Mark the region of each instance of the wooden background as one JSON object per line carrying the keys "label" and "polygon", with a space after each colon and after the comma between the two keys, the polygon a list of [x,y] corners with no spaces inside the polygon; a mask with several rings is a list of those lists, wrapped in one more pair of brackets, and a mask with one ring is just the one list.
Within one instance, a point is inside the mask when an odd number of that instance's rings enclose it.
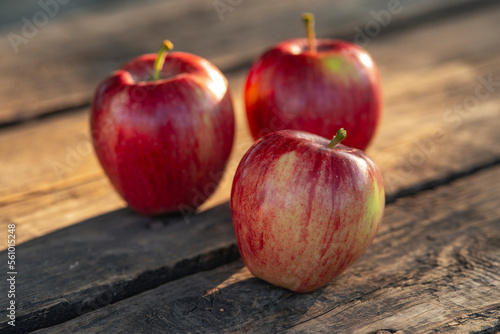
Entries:
{"label": "wooden background", "polygon": [[[384,94],[384,116],[379,132],[367,152],[383,170],[388,202],[383,224],[372,246],[356,264],[328,286],[308,295],[296,295],[253,278],[240,262],[227,203],[234,169],[251,142],[243,112],[242,89],[249,65],[265,49],[282,40],[305,35],[299,16],[305,10],[316,14],[317,36],[356,40],[357,31],[369,32],[377,13],[388,8],[390,1],[232,1],[231,10],[219,16],[212,1],[177,0],[163,1],[58,2],[43,22],[44,9],[37,2],[0,1],[0,235],[4,241],[0,258],[7,262],[7,225],[15,222],[18,266],[16,328],[6,325],[7,285],[5,279],[0,279],[0,330],[8,332],[160,332],[271,332],[287,330],[291,332],[370,333],[381,330],[396,333],[496,333],[500,331],[500,189],[499,185],[500,137],[500,4],[496,1],[460,1],[400,0],[400,10],[364,44],[380,68]],[[164,38],[172,39],[176,49],[197,54],[215,63],[228,77],[237,109],[237,138],[226,174],[216,194],[192,217],[143,218],[130,211],[109,185],[91,149],[88,130],[89,101],[98,82],[124,62],[143,53],[155,52]],[[12,33],[26,41],[13,48]],[[24,28],[26,20],[36,26],[31,30]]]}

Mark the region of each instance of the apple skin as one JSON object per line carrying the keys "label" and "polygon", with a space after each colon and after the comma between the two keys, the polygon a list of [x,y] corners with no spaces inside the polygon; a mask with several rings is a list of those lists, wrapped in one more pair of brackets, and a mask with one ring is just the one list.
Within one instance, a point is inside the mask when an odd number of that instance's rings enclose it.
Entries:
{"label": "apple skin", "polygon": [[385,203],[383,180],[378,168],[363,151],[338,144],[333,148],[328,148],[329,141],[322,137],[296,130],[282,130],[264,136],[251,147],[241,160],[234,177],[231,195],[231,205],[233,224],[240,252],[244,263],[255,276],[274,284],[302,294],[321,288],[349,267],[363,254],[374,238],[382,219]]}
{"label": "apple skin", "polygon": [[159,80],[151,81],[156,54],[148,54],[135,58],[102,82],[96,92],[92,104],[90,121],[94,148],[100,163],[115,189],[134,210],[147,216],[195,210],[214,192],[222,176],[232,148],[235,128],[233,106],[226,78],[213,64],[198,56],[181,52],[171,52],[166,56]]}
{"label": "apple skin", "polygon": [[381,116],[381,86],[377,67],[368,53],[354,44],[341,40],[317,39],[317,52],[308,51],[308,39],[302,39],[293,39],[280,43],[265,53],[252,65],[247,78],[244,95],[247,116],[252,136],[256,139],[270,132],[286,129],[293,129],[313,133],[327,138],[331,137],[331,130],[343,127],[349,134],[344,143],[348,146],[364,150],[369,144],[374,135]]}

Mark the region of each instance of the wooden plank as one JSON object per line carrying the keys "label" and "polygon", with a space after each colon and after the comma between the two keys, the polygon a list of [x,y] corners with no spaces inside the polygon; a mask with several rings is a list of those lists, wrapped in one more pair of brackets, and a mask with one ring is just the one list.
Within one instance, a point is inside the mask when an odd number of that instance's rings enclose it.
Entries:
{"label": "wooden plank", "polygon": [[[99,216],[24,244],[17,248],[16,310],[16,324],[14,332],[19,333],[54,325],[172,280],[233,261],[239,257],[231,222],[229,205],[225,204],[191,217],[174,216],[157,219],[144,218],[124,209]],[[6,308],[1,309],[0,332],[9,328]],[[7,293],[0,296],[0,305],[8,305]],[[0,256],[7,259],[6,250]]]}
{"label": "wooden plank", "polygon": [[[499,27],[498,16],[500,10],[496,8],[437,22],[432,22],[423,27],[377,39],[376,44],[368,47],[376,61],[380,64],[385,95],[385,115],[375,144],[367,151],[382,167],[390,198],[402,193],[433,185],[434,181],[472,170],[479,165],[487,165],[497,161],[500,148],[488,139],[486,133],[499,127],[500,106],[498,101],[500,86],[499,58],[493,55],[498,54],[500,47],[491,35],[479,27]],[[462,38],[470,43],[465,49],[461,42]],[[463,155],[465,146],[471,155]],[[453,35],[461,38],[446,38]],[[410,40],[413,47],[407,47]]]}
{"label": "wooden plank", "polygon": [[[0,26],[9,25],[14,25],[20,21],[23,16],[30,18],[38,11],[42,9],[39,3],[35,2],[25,2],[21,3],[17,2],[8,2],[4,1],[2,4],[2,12],[0,12]],[[118,3],[124,3],[128,0],[107,0],[104,2],[97,0],[74,0],[68,2],[62,6],[58,6],[57,15],[63,14],[67,12],[78,10],[80,11],[85,9],[90,6],[94,6],[100,3],[101,9],[110,6],[114,6]]]}
{"label": "wooden plank", "polygon": [[422,192],[413,197],[407,197],[387,206],[382,226],[371,247],[352,267],[326,287],[308,294],[296,294],[270,285],[253,277],[241,262],[184,278],[85,315],[38,333],[131,332],[218,332],[277,332],[285,330],[291,333],[317,332],[332,333],[373,333],[379,330],[386,330],[392,333],[469,332],[493,333],[499,329],[500,305],[500,206],[500,189],[493,180],[500,180],[500,166],[495,166],[431,191]]}
{"label": "wooden plank", "polygon": [[[152,1],[137,3],[130,2],[113,7],[90,7],[85,11],[67,11],[67,6],[74,7],[73,2],[52,9],[53,18],[28,28],[21,15],[12,25],[3,27],[0,32],[0,98],[3,102],[0,111],[0,125],[13,124],[45,114],[55,114],[87,105],[93,91],[100,80],[124,62],[140,54],[157,51],[160,41],[166,38],[173,39],[176,49],[198,54],[209,59],[225,71],[245,68],[265,49],[281,40],[304,35],[299,16],[302,11],[314,11],[317,16],[318,36],[339,36],[351,40],[356,36],[355,27],[364,29],[365,23],[375,20],[371,10],[388,10],[388,0],[364,1],[334,1],[321,0],[309,1],[306,5],[299,0],[270,3],[264,0],[246,1],[221,12],[222,21],[214,7],[213,1],[186,0],[182,1]],[[490,4],[494,1],[449,0],[445,4],[426,0],[401,1],[401,10],[391,17],[391,24],[382,30],[388,30],[411,18],[427,18],[437,9],[463,8],[463,10]],[[44,8],[36,5],[27,9],[24,18],[31,24],[39,22],[32,17],[44,16]]]}
{"label": "wooden plank", "polygon": [[[477,74],[498,76],[498,58],[493,50],[498,50],[498,42],[487,46],[477,42],[479,47],[443,65],[443,58],[432,58],[432,51],[444,58],[445,53],[441,52],[446,46],[436,42],[430,50],[421,53],[419,57],[428,60],[423,69],[405,74],[402,68],[406,58],[382,64],[383,76],[391,75],[391,66],[402,67],[386,85],[387,102],[395,103],[388,108],[382,131],[370,152],[374,156],[386,175],[398,166],[398,158],[411,153],[412,140],[426,138],[434,129],[444,128],[447,140],[436,147],[435,156],[444,158],[443,162],[430,158],[420,165],[410,177],[393,178],[385,181],[392,195],[410,187],[418,187],[429,180],[444,182],[457,171],[465,173],[474,168],[497,162],[499,157],[496,145],[499,139],[495,131],[498,126],[498,92],[482,102],[477,111],[463,122],[457,129],[444,125],[440,111],[474,93]],[[67,153],[66,145],[76,150],[80,142],[86,138],[79,133],[86,127],[87,115],[82,112],[49,119],[0,133],[0,151],[3,156],[14,156],[13,165],[0,165],[3,185],[13,190],[2,197],[2,214],[7,216],[1,229],[5,230],[5,221],[17,222],[20,239],[27,235],[32,238],[81,220],[86,216],[93,216],[117,206],[123,205],[109,187],[103,187],[106,183],[90,153],[63,181],[54,180],[54,172],[50,164],[53,160],[64,161]],[[54,291],[49,299],[40,297],[39,302],[26,309],[27,314],[39,314],[49,310],[66,311],[71,317],[75,315],[77,304],[85,302],[76,298],[83,296],[77,283],[65,291],[55,289],[50,280],[43,279],[29,282],[39,290]],[[463,20],[460,24],[469,24],[482,31],[495,31],[499,24],[493,19],[499,13],[489,10]],[[373,45],[372,53],[383,55],[389,50],[399,50],[402,57],[411,53],[403,48],[407,43],[403,36],[393,35],[386,39],[380,38],[380,49]],[[457,22],[449,21],[439,28],[434,27],[422,28],[423,33],[431,31],[438,42],[452,29],[459,29]],[[69,277],[84,286],[92,286],[101,282],[98,277],[74,276],[71,271]],[[95,218],[101,222],[100,231],[108,234],[108,220],[115,223],[118,218],[112,215]],[[136,264],[136,252],[132,249],[124,255],[130,261],[116,264],[126,267]],[[251,144],[241,129],[236,151],[243,152],[244,146]],[[425,45],[430,39],[418,34],[411,39],[418,45]],[[57,233],[35,241],[50,244],[60,237]],[[99,300],[101,288],[87,292],[89,300]],[[120,287],[120,276],[111,276],[109,286]],[[67,304],[63,294],[76,296],[72,304]],[[461,43],[472,42],[472,34],[464,34]],[[222,198],[227,199],[229,186],[223,186],[221,190]],[[36,251],[43,258],[33,262],[43,264],[46,258],[44,252]],[[412,73],[418,73],[418,82],[411,81]],[[224,246],[215,237],[213,247]],[[414,124],[429,124],[424,128],[413,128]],[[240,127],[245,130],[240,107]],[[408,108],[408,100],[415,101],[415,106]],[[156,256],[161,256],[163,249],[158,247]],[[470,143],[475,150],[464,150]],[[232,164],[236,166],[238,159],[233,157]],[[89,264],[87,269],[100,271]],[[38,163],[33,172],[33,160]],[[140,224],[144,220],[138,219],[134,224]],[[133,225],[133,218],[125,215]],[[243,74],[238,77],[241,86]],[[472,138],[473,133],[478,133],[477,138]],[[472,142],[462,141],[462,137]],[[480,140],[482,145],[473,142]],[[65,248],[72,244],[64,243]],[[96,237],[91,233],[89,239]],[[26,242],[26,249],[31,249]],[[132,228],[129,233],[134,236]]]}
{"label": "wooden plank", "polygon": [[[499,107],[500,89],[496,86],[493,93],[472,112],[445,114],[457,103],[462,104],[466,98],[473,97],[479,83],[477,76],[488,78],[490,74],[495,82],[500,80],[500,43],[496,35],[500,24],[497,19],[500,11],[497,6],[495,10],[487,9],[456,21],[450,20],[421,27],[417,30],[381,37],[373,42],[369,49],[381,67],[386,103],[384,116],[380,131],[368,152],[380,166],[384,175],[389,198],[394,199],[397,194],[412,192],[497,161],[500,157],[499,134],[496,129],[500,127]],[[0,156],[10,157],[9,164],[0,164],[0,205],[2,217],[1,227],[9,222],[19,223],[19,237],[22,242],[80,221],[125,206],[106,181],[93,154],[88,149],[88,117],[86,109],[76,113],[62,115],[0,132]],[[241,95],[245,72],[240,72],[229,78],[237,109],[238,136],[225,178],[217,193],[206,203],[202,210],[228,200],[232,176],[240,158],[252,142],[249,136],[243,109]],[[52,166],[54,162],[68,166],[60,179]],[[452,30],[460,35],[460,40],[447,40]],[[77,160],[68,152],[84,152]],[[407,48],[409,38],[417,50]],[[451,56],[445,52],[449,49],[454,52]],[[462,52],[463,45],[471,46]],[[477,38],[479,30],[483,38]]]}
{"label": "wooden plank", "polygon": [[[118,221],[126,219],[128,223],[135,228],[142,226],[150,220],[143,219],[128,212],[120,211],[118,215],[112,214],[95,218],[77,225],[78,229],[69,228],[24,244],[19,249],[19,258],[32,260],[27,262],[33,272],[23,269],[25,277],[30,279],[29,283],[25,283],[19,287],[19,291],[25,291],[27,285],[32,286],[35,291],[50,291],[49,295],[45,296],[38,294],[39,303],[24,306],[24,310],[30,314],[20,318],[24,322],[32,325],[34,319],[45,312],[54,320],[62,320],[52,314],[59,312],[63,316],[74,317],[77,312],[79,303],[100,299],[105,300],[102,294],[115,289],[119,290],[123,283],[123,277],[119,275],[111,276],[107,282],[108,286],[103,287],[99,285],[102,279],[100,275],[102,263],[110,263],[115,265],[119,268],[132,266],[135,271],[121,273],[126,277],[131,280],[138,276],[137,272],[140,272],[140,260],[133,242],[128,243],[132,246],[128,250],[100,239],[100,234],[114,235],[115,224],[122,227]],[[100,252],[104,244],[112,255],[118,249],[124,257],[117,261],[110,261],[109,257],[100,255],[100,253],[92,253],[87,256],[97,260],[94,264],[87,258],[86,269],[90,272],[98,272],[97,276],[77,276],[70,272],[65,273],[70,276],[62,275],[53,279],[49,274],[61,273],[61,268],[67,264],[68,268],[76,263],[71,260],[64,262],[61,267],[56,267],[45,276],[40,274],[35,275],[35,271],[44,273],[47,268],[39,268],[52,253],[56,253],[63,249],[72,249],[81,250],[81,244]],[[23,209],[28,212],[39,210],[43,216],[42,206],[50,211],[43,217],[48,221],[54,221],[54,217],[60,212],[51,213],[50,210],[59,208],[48,200],[54,200],[60,196],[64,199],[64,188],[60,191],[55,191],[33,198],[31,203],[36,207],[28,206],[25,201],[10,205],[5,207],[13,214]],[[73,189],[69,189],[76,197],[71,206],[64,204],[68,212],[78,206],[99,208],[100,203],[94,203],[99,200],[99,194],[94,198],[93,191],[103,188],[103,183],[99,184],[99,179],[87,184],[78,185]],[[49,228],[47,223],[40,225],[32,219],[25,219],[25,227],[19,226],[18,230],[20,235],[32,228]],[[72,280],[74,285],[70,286],[66,290],[54,293],[54,286],[62,286],[65,280]],[[165,251],[162,243],[155,249],[151,248],[151,254],[160,258]],[[211,241],[213,247],[225,247],[223,242],[216,236]],[[128,238],[136,236],[136,231],[132,228],[123,232]],[[80,286],[97,286],[97,290],[80,291]],[[180,238],[184,234],[180,233],[178,237],[186,242],[194,242],[192,237],[187,236]],[[79,232],[88,228],[89,232],[84,236]],[[227,233],[232,230],[230,224],[226,222]],[[68,296],[72,297],[72,303],[66,304]],[[120,270],[111,268],[109,272],[120,272]],[[424,211],[428,217],[433,217],[432,213]],[[51,305],[48,311],[44,308],[47,304]],[[44,251],[39,250],[39,245],[43,245]],[[98,308],[107,304],[97,303]],[[75,239],[79,242],[77,246],[73,245]],[[43,321],[39,324],[51,324]],[[79,252],[68,255],[65,250],[65,257]],[[489,128],[483,125],[484,131]],[[178,261],[184,258],[181,254]],[[60,284],[56,279],[63,280]],[[150,236],[146,235],[144,241]],[[26,251],[22,253],[23,246]],[[89,297],[87,301],[83,296]],[[45,248],[52,245],[51,249]],[[139,268],[133,266],[139,264]],[[47,233],[44,229],[42,234]],[[32,248],[33,243],[37,246]],[[87,185],[90,189],[83,187]],[[78,260],[80,264],[85,263]],[[184,228],[189,229],[190,225]],[[58,260],[62,261],[59,255]],[[78,297],[82,298],[79,302]]]}
{"label": "wooden plank", "polygon": [[[88,122],[88,110],[83,108],[80,112],[32,123],[16,129],[7,129],[0,133],[0,156],[11,156],[9,164],[0,164],[0,171],[6,174],[0,175],[0,229],[10,223],[16,223],[18,227],[17,243],[21,243],[57,230],[83,220],[114,210],[125,207],[125,203],[115,192],[102,171],[92,150],[87,132]],[[203,211],[227,201],[232,180],[238,162],[251,143],[247,127],[241,118],[241,99],[235,93],[239,111],[237,115],[238,125],[236,143],[226,172],[217,191],[213,195],[199,210]],[[242,75],[233,81],[241,85]],[[55,170],[54,164],[65,166]],[[0,249],[6,249],[4,244]]]}

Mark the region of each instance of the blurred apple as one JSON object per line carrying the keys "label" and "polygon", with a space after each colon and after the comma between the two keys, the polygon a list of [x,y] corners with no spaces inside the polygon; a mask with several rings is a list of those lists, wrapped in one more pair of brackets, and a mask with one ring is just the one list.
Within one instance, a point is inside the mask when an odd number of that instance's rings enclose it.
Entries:
{"label": "blurred apple", "polygon": [[255,140],[272,131],[287,129],[296,129],[316,134],[328,138],[332,129],[343,127],[350,133],[344,145],[364,150],[373,138],[381,116],[381,88],[377,67],[368,53],[354,44],[342,40],[326,39],[316,39],[314,35],[313,18],[312,14],[305,14],[304,19],[307,25],[309,37],[284,41],[263,54],[252,66],[249,72],[244,93],[247,116],[251,132]]}

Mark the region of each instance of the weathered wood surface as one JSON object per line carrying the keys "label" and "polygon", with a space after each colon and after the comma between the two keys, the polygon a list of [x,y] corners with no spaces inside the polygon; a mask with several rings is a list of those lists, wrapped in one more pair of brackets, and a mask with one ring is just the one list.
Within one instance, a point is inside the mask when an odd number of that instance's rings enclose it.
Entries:
{"label": "weathered wood surface", "polygon": [[[8,223],[16,223],[18,227],[18,244],[78,222],[110,211],[125,207],[125,203],[112,188],[95,158],[88,134],[88,109],[81,112],[58,116],[57,118],[24,125],[24,127],[0,130],[0,156],[10,157],[10,164],[0,164],[0,171],[7,173],[0,176],[0,226],[4,231]],[[222,180],[218,191],[202,206],[201,211],[222,203],[227,200],[233,174],[237,164],[245,150],[250,145],[248,131],[245,124],[239,122],[237,138],[238,150],[234,152],[228,167],[228,171]],[[7,245],[1,245],[0,249],[5,249]]]}
{"label": "weathered wood surface", "polygon": [[[19,323],[31,326],[36,322],[38,328],[61,322],[82,314],[85,310],[97,309],[158,285],[207,268],[213,268],[234,258],[235,244],[231,231],[227,204],[193,218],[199,228],[191,230],[191,225],[183,225],[180,218],[163,226],[162,220],[151,221],[132,214],[128,209],[103,214],[125,206],[109,185],[88,146],[87,107],[73,112],[61,112],[53,117],[42,119],[19,126],[5,127],[0,130],[0,157],[8,157],[8,163],[0,164],[0,214],[2,232],[10,221],[17,224],[18,241],[26,242],[18,248],[19,256],[30,266],[19,276],[19,290],[28,291],[25,297],[18,297],[23,309],[19,310]],[[492,89],[486,97],[488,88],[480,88],[480,96],[477,95],[478,76],[500,82],[500,42],[498,39],[500,5],[491,5],[483,9],[484,0],[476,8],[468,4],[444,18],[431,15],[424,25],[415,28],[415,21],[408,26],[394,16],[394,23],[387,27],[389,33],[375,37],[368,47],[380,67],[384,86],[386,108],[382,127],[369,152],[383,170],[390,202],[401,196],[448,182],[456,178],[500,162],[499,134],[497,130],[500,127],[500,85],[488,85]],[[413,298],[412,291],[428,293],[416,278],[430,277],[444,268],[439,264],[431,276],[428,276],[425,257],[418,252],[430,250],[421,246],[428,243],[409,243],[414,246],[420,266],[410,268],[386,249],[380,250],[384,242],[402,248],[399,238],[409,233],[403,227],[384,232],[396,238],[385,237],[372,247],[375,261],[392,266],[392,271],[382,273],[383,267],[368,267],[381,286],[398,290],[391,300],[377,299],[378,294],[367,294],[365,299],[362,286],[353,287],[361,281],[354,279],[352,290],[352,308],[362,315],[362,304],[374,300],[386,314],[384,318],[376,313],[367,315],[374,321],[391,318],[386,316],[392,310],[404,309],[404,298]],[[243,116],[241,93],[245,70],[236,71],[249,63],[245,48],[220,49],[218,54],[200,54],[233,68],[229,78],[238,108],[238,138],[225,180],[217,193],[202,209],[202,211],[228,200],[230,183],[239,158],[251,143]],[[462,213],[474,209],[461,202],[455,205],[452,200],[444,204],[440,197],[445,187],[434,190],[437,198],[411,204],[414,199],[408,198],[389,206],[388,212],[396,210],[400,215],[393,214],[388,226],[399,226],[407,222],[404,212],[393,208],[406,202],[404,209],[413,205],[423,212],[417,210],[414,217],[423,219],[425,225],[446,218],[442,215],[448,211],[448,231],[458,216],[459,223],[466,217],[471,219],[471,224],[484,224],[486,218],[498,218],[494,204],[498,203],[498,194],[493,190],[494,200],[477,205],[477,214],[462,217]],[[88,94],[93,79],[104,77],[106,71],[118,64],[98,60],[83,80],[87,58],[78,58],[81,46],[69,48],[61,59],[72,59],[74,66],[81,66],[74,72],[81,88],[62,81],[49,88],[28,118],[44,112],[45,97],[50,97],[58,88],[61,99],[55,98],[47,110],[57,111],[54,106],[74,106],[79,103],[71,94],[86,89]],[[444,327],[451,322],[470,324],[471,331],[498,325],[498,303],[496,308],[478,292],[478,302],[475,304],[464,298],[462,306],[485,304],[485,309],[471,308],[469,314],[458,308],[453,313],[440,313],[439,303],[428,313],[443,319],[441,331],[453,330],[455,327]],[[266,33],[256,28],[240,33],[254,37],[256,43],[248,51],[248,55],[258,55],[267,46],[289,36],[303,33],[299,24],[295,33],[289,27],[303,9],[294,1],[271,9],[288,13],[275,19],[287,23],[281,26],[269,23]],[[235,47],[237,33],[261,14],[263,22],[271,18],[264,2],[256,2],[256,10],[237,14],[246,2],[232,12],[222,24],[241,24],[242,29],[215,36],[217,44]],[[161,237],[172,232],[178,243],[202,239],[210,225],[221,231],[223,237],[209,237],[192,251],[165,256],[169,246],[162,244]],[[276,320],[266,312],[271,307],[279,317],[299,317],[302,305],[284,304],[273,309],[274,302],[268,303],[252,321],[267,317],[271,323]],[[345,312],[337,299],[323,299],[314,295],[308,301],[315,317],[333,306],[341,314]],[[473,285],[457,279],[435,287],[434,295],[446,301],[445,295],[453,296],[449,287],[455,282],[459,287]],[[327,11],[318,16],[319,33],[325,35],[338,29],[337,23],[329,23]],[[155,48],[155,38],[134,49],[122,40],[123,60],[145,51],[148,42]],[[243,285],[235,284],[236,293],[243,294],[256,286],[262,288],[262,283],[256,280],[241,278]],[[241,265],[192,277],[228,277],[241,269]],[[476,236],[473,228],[464,227],[464,236],[446,235],[454,246],[454,238],[467,241],[467,233]],[[327,312],[320,323],[335,324],[339,321],[348,326],[350,317],[331,320]],[[475,108],[453,110],[476,96],[480,103]],[[262,291],[261,302],[265,297],[275,302],[276,289],[269,287]],[[394,316],[394,328],[404,329],[405,315]],[[175,292],[186,297],[191,289],[172,291],[161,298],[178,298]],[[318,323],[309,321],[294,330],[307,331],[307,327],[323,329]],[[68,167],[59,178],[53,167],[55,161]],[[141,312],[155,320],[154,313],[162,315],[164,311],[145,308]],[[87,56],[106,49],[90,42]],[[61,18],[61,24],[75,27],[83,22],[78,20],[71,24],[71,18]],[[162,287],[186,284],[196,286],[196,280],[189,283],[189,278]],[[62,75],[56,67],[39,75]],[[137,249],[125,241],[126,237],[141,250],[147,249],[146,255],[138,254]],[[492,288],[498,288],[498,276],[490,275]],[[123,13],[113,13],[111,23],[118,23]],[[65,37],[52,32],[40,40]],[[403,281],[417,285],[416,290],[406,290]],[[203,12],[192,8],[187,11],[189,18]],[[423,13],[434,5],[418,2]],[[122,21],[110,34],[121,35]],[[197,46],[199,50],[210,50],[206,41]],[[68,164],[68,151],[79,154]],[[320,9],[322,1],[314,2],[310,10]],[[42,49],[40,60],[54,51]],[[29,104],[30,99],[21,95],[15,99]],[[189,324],[189,317],[199,311],[196,308],[184,316]],[[493,251],[493,260],[488,260],[495,266],[498,251]],[[434,202],[441,203],[440,211],[433,210]],[[420,304],[408,304],[408,313]],[[435,259],[443,252],[438,243]],[[152,27],[144,22],[142,33]],[[466,179],[475,184],[476,175]],[[312,306],[325,307],[317,313]],[[89,36],[100,32],[90,28]],[[88,253],[83,249],[84,242],[91,250]],[[81,276],[74,273],[86,267]],[[0,305],[4,304],[5,296],[0,296]],[[391,276],[398,284],[390,285]],[[487,183],[480,177],[479,186]],[[248,310],[251,318],[257,311]],[[81,223],[65,229],[61,229],[77,222]],[[481,245],[489,240],[477,239]],[[108,272],[102,263],[110,264]],[[471,8],[466,16],[463,8]],[[98,14],[94,22],[103,20]],[[188,10],[180,4],[179,11]],[[247,309],[235,302],[245,313]],[[145,6],[141,13],[149,13]],[[497,174],[489,174],[492,181]],[[476,196],[483,196],[484,188]],[[147,264],[141,263],[149,255]],[[218,222],[214,217],[225,217]],[[222,252],[220,259],[213,256]],[[9,110],[7,103],[2,110]],[[484,227],[489,234],[491,227]]]}
{"label": "weathered wood surface", "polygon": [[500,180],[500,167],[496,166],[441,187],[398,200],[386,208],[383,224],[373,244],[357,263],[325,288],[309,294],[296,294],[270,285],[253,277],[240,261],[229,266],[183,278],[38,333],[100,333],[117,332],[122,333],[225,332],[273,333],[285,330],[291,333],[373,333],[379,330],[387,330],[391,333],[425,333],[434,331],[447,333],[497,333],[500,329],[500,216],[500,188],[493,180]]}
{"label": "weathered wood surface", "polygon": [[[412,191],[436,182],[445,182],[447,178],[496,162],[500,157],[499,135],[500,119],[499,114],[500,87],[496,86],[487,98],[479,100],[478,108],[454,110],[456,104],[463,106],[465,99],[474,98],[479,82],[477,77],[491,78],[496,82],[500,81],[500,42],[497,37],[500,24],[498,17],[500,10],[495,6],[452,19],[431,21],[419,28],[376,38],[368,47],[381,69],[385,98],[385,114],[378,134],[368,152],[380,166],[385,177],[388,195],[392,198],[398,193]],[[0,208],[4,224],[11,221],[19,224],[19,241],[25,241],[71,224],[124,206],[105,178],[91,150],[88,132],[88,108],[80,111],[42,120],[18,127],[4,128],[0,133],[0,156],[9,158],[8,163],[0,164]],[[240,158],[251,143],[243,113],[241,93],[246,71],[241,71],[229,77],[237,108],[238,136],[231,161],[221,187],[202,209],[206,209],[227,200],[232,176]],[[484,86],[479,92],[485,93]]]}
{"label": "weathered wood surface", "polygon": [[[316,13],[318,34],[322,36],[340,36],[351,41],[356,33],[354,27],[364,28],[365,23],[372,20],[371,10],[387,10],[388,0],[366,1],[338,1],[316,0],[305,3],[299,0],[275,1],[256,0],[230,2],[234,4],[221,11],[221,18],[211,1],[186,0],[182,1],[142,1],[138,3],[129,1],[113,6],[89,6],[87,13],[83,15],[78,11],[68,11],[69,7],[85,7],[82,0],[43,8],[34,1],[23,15],[8,20],[11,24],[2,28],[0,32],[0,99],[2,103],[0,110],[0,125],[11,124],[46,114],[56,114],[88,104],[90,96],[103,75],[114,70],[124,62],[140,54],[157,51],[160,41],[166,38],[172,39],[177,49],[198,54],[212,61],[226,72],[246,68],[263,49],[281,40],[305,35],[299,18],[302,11],[308,10]],[[391,17],[391,24],[384,30],[388,30],[403,22],[411,22],[411,18],[425,18],[438,9],[467,10],[472,3],[492,3],[492,0],[449,0],[444,3],[425,0],[401,0],[402,10]],[[47,21],[42,18],[47,13],[51,16]],[[15,10],[11,15],[20,15]]]}
{"label": "weathered wood surface", "polygon": [[[211,269],[235,260],[239,255],[232,228],[229,205],[225,204],[197,215],[167,217],[154,219],[145,218],[124,209],[99,216],[26,243],[18,248],[16,255],[18,276],[16,287],[18,294],[15,332],[20,333],[57,324],[173,280],[201,271]],[[0,332],[11,328],[7,323],[6,310],[2,307],[0,321]],[[2,296],[0,304],[5,305],[6,297]],[[1,258],[7,258],[6,252],[1,252]]]}

